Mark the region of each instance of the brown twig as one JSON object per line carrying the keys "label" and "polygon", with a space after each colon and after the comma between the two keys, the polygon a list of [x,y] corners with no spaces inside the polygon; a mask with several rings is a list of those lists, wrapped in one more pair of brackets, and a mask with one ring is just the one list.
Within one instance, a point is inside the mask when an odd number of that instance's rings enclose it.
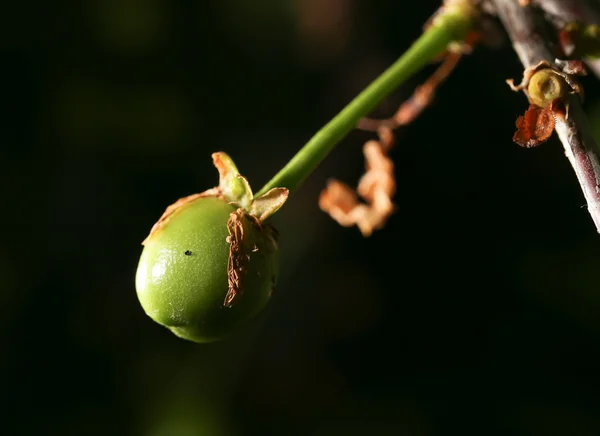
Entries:
{"label": "brown twig", "polygon": [[[357,129],[376,132],[380,139],[367,141],[363,148],[366,164],[366,172],[360,180],[356,191],[344,183],[331,179],[319,197],[319,207],[342,226],[349,227],[356,225],[365,237],[370,236],[374,230],[382,228],[396,209],[392,199],[396,189],[393,161],[389,158],[388,153],[394,145],[394,129],[413,122],[431,102],[436,89],[453,71],[461,57],[462,53],[449,51],[445,55],[442,63],[423,85],[419,86],[408,100],[402,103],[394,115],[387,119],[362,118],[357,124]],[[365,201],[360,201],[359,197]]]}
{"label": "brown twig", "polygon": [[357,129],[377,132],[384,126],[391,130],[410,123],[430,104],[434,96],[436,88],[447,79],[458,63],[463,54],[456,52],[451,52],[446,54],[443,62],[429,78],[422,85],[417,87],[410,98],[401,104],[399,108],[392,117],[383,120],[368,118],[361,119],[357,125]]}
{"label": "brown twig", "polygon": [[[565,100],[566,114],[556,118],[555,129],[565,149],[565,153],[574,169],[586,200],[588,209],[596,228],[600,233],[600,153],[598,147],[591,134],[589,126],[579,98],[573,94]],[[556,56],[559,52],[554,40],[547,33],[548,24],[544,19],[540,11],[529,6],[523,7],[515,0],[492,0],[497,14],[502,22],[511,40],[515,50],[525,68],[532,67],[544,60],[554,65]]]}

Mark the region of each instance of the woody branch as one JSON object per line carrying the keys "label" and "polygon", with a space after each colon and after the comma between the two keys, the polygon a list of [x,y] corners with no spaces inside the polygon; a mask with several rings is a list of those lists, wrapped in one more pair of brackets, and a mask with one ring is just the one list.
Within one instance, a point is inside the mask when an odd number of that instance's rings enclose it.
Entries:
{"label": "woody branch", "polygon": [[[579,98],[576,94],[565,97],[566,112],[564,117],[556,117],[555,130],[565,149],[565,153],[575,172],[587,203],[587,207],[598,232],[600,232],[600,153],[597,145],[590,132],[590,127]],[[521,6],[518,0],[492,0],[497,14],[504,26],[511,40],[514,49],[525,68],[533,67],[541,61],[546,61],[555,66],[556,57],[560,52],[550,31],[550,26],[539,9],[528,6]],[[563,4],[572,7],[575,0],[571,0]]]}

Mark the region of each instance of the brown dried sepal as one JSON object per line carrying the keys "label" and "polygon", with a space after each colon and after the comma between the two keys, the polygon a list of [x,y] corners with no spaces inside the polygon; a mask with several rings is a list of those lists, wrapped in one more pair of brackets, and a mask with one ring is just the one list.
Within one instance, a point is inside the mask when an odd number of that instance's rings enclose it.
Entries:
{"label": "brown dried sepal", "polygon": [[[243,208],[239,208],[231,213],[227,223],[228,234],[226,241],[229,245],[228,264],[227,268],[228,280],[228,289],[223,304],[226,307],[232,307],[244,291],[245,280],[252,253],[261,252],[266,256],[273,250],[277,249],[279,235],[275,227],[268,223],[263,223],[255,216],[246,212]],[[260,236],[255,240],[250,237],[246,232]],[[272,281],[276,281],[273,276]]]}
{"label": "brown dried sepal", "polygon": [[[393,172],[394,166],[380,142],[376,141],[368,141],[363,148],[367,170],[361,179],[356,192],[346,185],[336,180],[331,180],[321,194],[319,200],[319,205],[322,210],[330,215],[336,222],[345,227],[356,225],[365,237],[370,236],[374,230],[382,228],[395,209],[394,205],[391,199],[394,195],[396,186]],[[359,202],[358,195],[364,199],[366,203]],[[388,131],[388,139],[392,133]]]}
{"label": "brown dried sepal", "polygon": [[231,213],[227,224],[228,234],[227,241],[229,244],[228,269],[228,290],[223,303],[225,307],[231,307],[237,297],[241,295],[243,291],[243,283],[250,258],[249,254],[246,253],[244,241],[245,232],[244,225],[244,217],[250,215],[246,215],[244,209],[240,208]]}
{"label": "brown dried sepal", "polygon": [[541,108],[535,105],[530,105],[524,115],[517,118],[516,123],[517,130],[513,137],[513,141],[519,145],[526,148],[531,148],[536,147],[548,140],[554,130],[555,122],[554,110],[556,105],[556,100],[544,108]]}
{"label": "brown dried sepal", "polygon": [[213,188],[203,192],[190,195],[179,199],[174,203],[168,206],[157,222],[152,227],[149,234],[146,238],[141,244],[144,245],[165,225],[176,210],[189,203],[197,199],[202,197],[213,196],[220,196],[220,190],[217,188]]}

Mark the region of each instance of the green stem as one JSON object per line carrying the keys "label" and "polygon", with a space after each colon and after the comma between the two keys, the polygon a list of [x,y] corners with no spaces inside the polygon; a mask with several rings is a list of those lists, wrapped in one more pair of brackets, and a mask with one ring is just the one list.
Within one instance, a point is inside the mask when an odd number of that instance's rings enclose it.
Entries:
{"label": "green stem", "polygon": [[470,28],[472,21],[472,15],[461,10],[454,10],[450,13],[442,14],[437,17],[432,24],[397,61],[368,86],[337,115],[311,138],[301,150],[258,192],[257,197],[276,187],[286,187],[293,193],[301,184],[317,167],[328,154],[356,125],[359,120],[370,112],[387,96],[395,89],[447,48],[448,44],[454,41],[462,40]]}

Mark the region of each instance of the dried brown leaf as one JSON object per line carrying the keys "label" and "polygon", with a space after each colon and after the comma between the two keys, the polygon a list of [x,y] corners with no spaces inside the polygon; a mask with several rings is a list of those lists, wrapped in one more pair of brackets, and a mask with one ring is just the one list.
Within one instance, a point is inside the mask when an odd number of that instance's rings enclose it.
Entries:
{"label": "dried brown leaf", "polygon": [[512,140],[519,145],[526,148],[530,148],[538,146],[549,139],[554,129],[555,121],[553,110],[554,104],[550,104],[545,108],[541,108],[535,105],[530,105],[528,109],[523,116],[519,116],[515,123],[517,128]]}
{"label": "dried brown leaf", "polygon": [[[395,209],[392,199],[396,188],[393,163],[387,154],[394,144],[393,129],[411,123],[432,102],[436,88],[452,73],[465,50],[452,51],[448,50],[444,55],[443,62],[429,79],[416,89],[411,97],[403,103],[391,118],[381,120],[368,118],[361,119],[357,125],[358,129],[377,132],[380,141],[368,141],[363,148],[367,170],[360,180],[356,191],[339,181],[331,180],[321,194],[319,200],[319,207],[342,226],[347,227],[356,225],[364,236],[370,236],[375,229],[382,228]],[[464,0],[446,0],[443,7],[454,7],[460,4],[462,8],[467,4]],[[472,40],[473,44],[479,39],[479,35],[474,34]],[[363,199],[364,203],[360,201],[359,196]]]}
{"label": "dried brown leaf", "polygon": [[360,205],[360,203],[355,191],[347,185],[336,180],[329,180],[326,188],[321,193],[319,197],[319,206],[322,210],[330,215],[336,222],[345,227],[349,227],[355,225],[355,220],[350,217],[350,212]]}
{"label": "dried brown leaf", "polygon": [[[336,222],[345,227],[356,225],[365,237],[371,235],[374,230],[382,227],[394,211],[395,207],[391,199],[395,192],[395,181],[393,173],[394,168],[393,163],[384,150],[381,143],[377,141],[368,141],[363,148],[367,170],[360,181],[357,190],[358,194],[348,186],[332,179],[321,193],[319,200],[319,207],[331,216]],[[359,201],[358,195],[365,200],[366,204]]]}

